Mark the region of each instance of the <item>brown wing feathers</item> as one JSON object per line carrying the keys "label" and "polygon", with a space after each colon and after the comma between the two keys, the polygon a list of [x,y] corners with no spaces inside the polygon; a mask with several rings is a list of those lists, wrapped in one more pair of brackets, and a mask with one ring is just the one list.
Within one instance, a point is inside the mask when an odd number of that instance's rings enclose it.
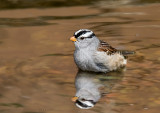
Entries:
{"label": "brown wing feathers", "polygon": [[109,55],[110,55],[116,52],[117,50],[111,46],[107,43],[103,41],[100,41],[100,45],[98,49],[99,51],[103,51],[107,53]]}
{"label": "brown wing feathers", "polygon": [[133,51],[119,50],[116,49],[111,46],[107,43],[103,41],[100,41],[100,45],[99,46],[98,51],[103,51],[107,53],[109,55],[111,55],[117,52],[118,52],[124,56],[127,57],[127,55],[134,54],[136,53]]}

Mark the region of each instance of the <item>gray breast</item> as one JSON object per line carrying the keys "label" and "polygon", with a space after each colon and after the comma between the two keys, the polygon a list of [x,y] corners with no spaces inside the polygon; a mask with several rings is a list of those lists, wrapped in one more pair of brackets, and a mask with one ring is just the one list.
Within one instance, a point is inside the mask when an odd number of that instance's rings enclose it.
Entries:
{"label": "gray breast", "polygon": [[75,51],[74,55],[74,59],[76,64],[80,69],[85,70],[93,70],[94,65],[95,65],[92,57],[92,53],[89,53],[84,50],[77,50],[79,51]]}

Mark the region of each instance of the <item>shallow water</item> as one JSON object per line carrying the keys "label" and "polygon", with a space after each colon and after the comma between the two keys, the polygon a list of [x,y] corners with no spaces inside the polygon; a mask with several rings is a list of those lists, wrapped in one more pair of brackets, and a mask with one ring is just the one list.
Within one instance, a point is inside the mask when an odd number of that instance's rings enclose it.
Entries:
{"label": "shallow water", "polygon": [[[129,0],[114,2],[109,0],[107,1],[100,1],[84,3],[79,5],[78,1],[74,4],[66,6],[62,4],[58,7],[47,6],[50,8],[37,8],[33,5],[29,5],[30,8],[20,9],[21,7],[10,9],[7,5],[0,10],[0,89],[0,113],[62,113],[80,112],[93,113],[159,113],[160,109],[160,77],[160,54],[159,50],[160,46],[160,4],[155,0],[148,0],[148,2],[143,0],[135,2]],[[77,69],[72,56],[74,49],[74,45],[69,39],[75,31],[82,28],[92,29],[99,38],[107,42],[117,49],[132,50],[136,51],[135,55],[129,57],[127,67],[122,73],[111,73],[110,77],[106,76],[95,76],[96,80],[100,81],[99,84],[103,84],[107,89],[106,85],[112,83],[111,88],[105,90],[106,95],[102,96],[101,98],[93,108],[88,110],[84,110],[77,108],[71,99],[76,93],[74,82],[77,74]]]}

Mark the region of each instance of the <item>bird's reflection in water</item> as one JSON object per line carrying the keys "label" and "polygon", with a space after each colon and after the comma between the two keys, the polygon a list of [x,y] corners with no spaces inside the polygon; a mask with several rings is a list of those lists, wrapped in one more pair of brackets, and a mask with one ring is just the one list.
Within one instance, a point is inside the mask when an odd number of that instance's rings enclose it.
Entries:
{"label": "bird's reflection in water", "polygon": [[119,81],[120,81],[123,75],[123,73],[121,72],[117,72],[103,73],[97,73],[89,72],[79,71],[76,76],[75,81],[76,92],[75,97],[72,98],[72,101],[74,101],[77,107],[81,108],[82,109],[89,109],[93,107],[103,95],[106,95],[111,92],[112,87]]}

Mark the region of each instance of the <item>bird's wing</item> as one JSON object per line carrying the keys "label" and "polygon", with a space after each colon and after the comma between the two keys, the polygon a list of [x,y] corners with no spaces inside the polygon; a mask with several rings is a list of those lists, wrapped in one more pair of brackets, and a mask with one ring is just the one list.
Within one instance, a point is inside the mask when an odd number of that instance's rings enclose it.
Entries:
{"label": "bird's wing", "polygon": [[122,50],[118,50],[114,48],[107,43],[103,41],[100,41],[100,45],[99,46],[98,51],[103,51],[107,53],[108,55],[112,55],[117,52],[118,52],[124,56],[127,57],[127,55],[134,54],[136,53],[133,51]]}
{"label": "bird's wing", "polygon": [[103,41],[100,41],[100,45],[99,46],[98,51],[103,51],[107,53],[109,55],[113,54],[117,52],[117,49],[114,48],[107,43]]}

